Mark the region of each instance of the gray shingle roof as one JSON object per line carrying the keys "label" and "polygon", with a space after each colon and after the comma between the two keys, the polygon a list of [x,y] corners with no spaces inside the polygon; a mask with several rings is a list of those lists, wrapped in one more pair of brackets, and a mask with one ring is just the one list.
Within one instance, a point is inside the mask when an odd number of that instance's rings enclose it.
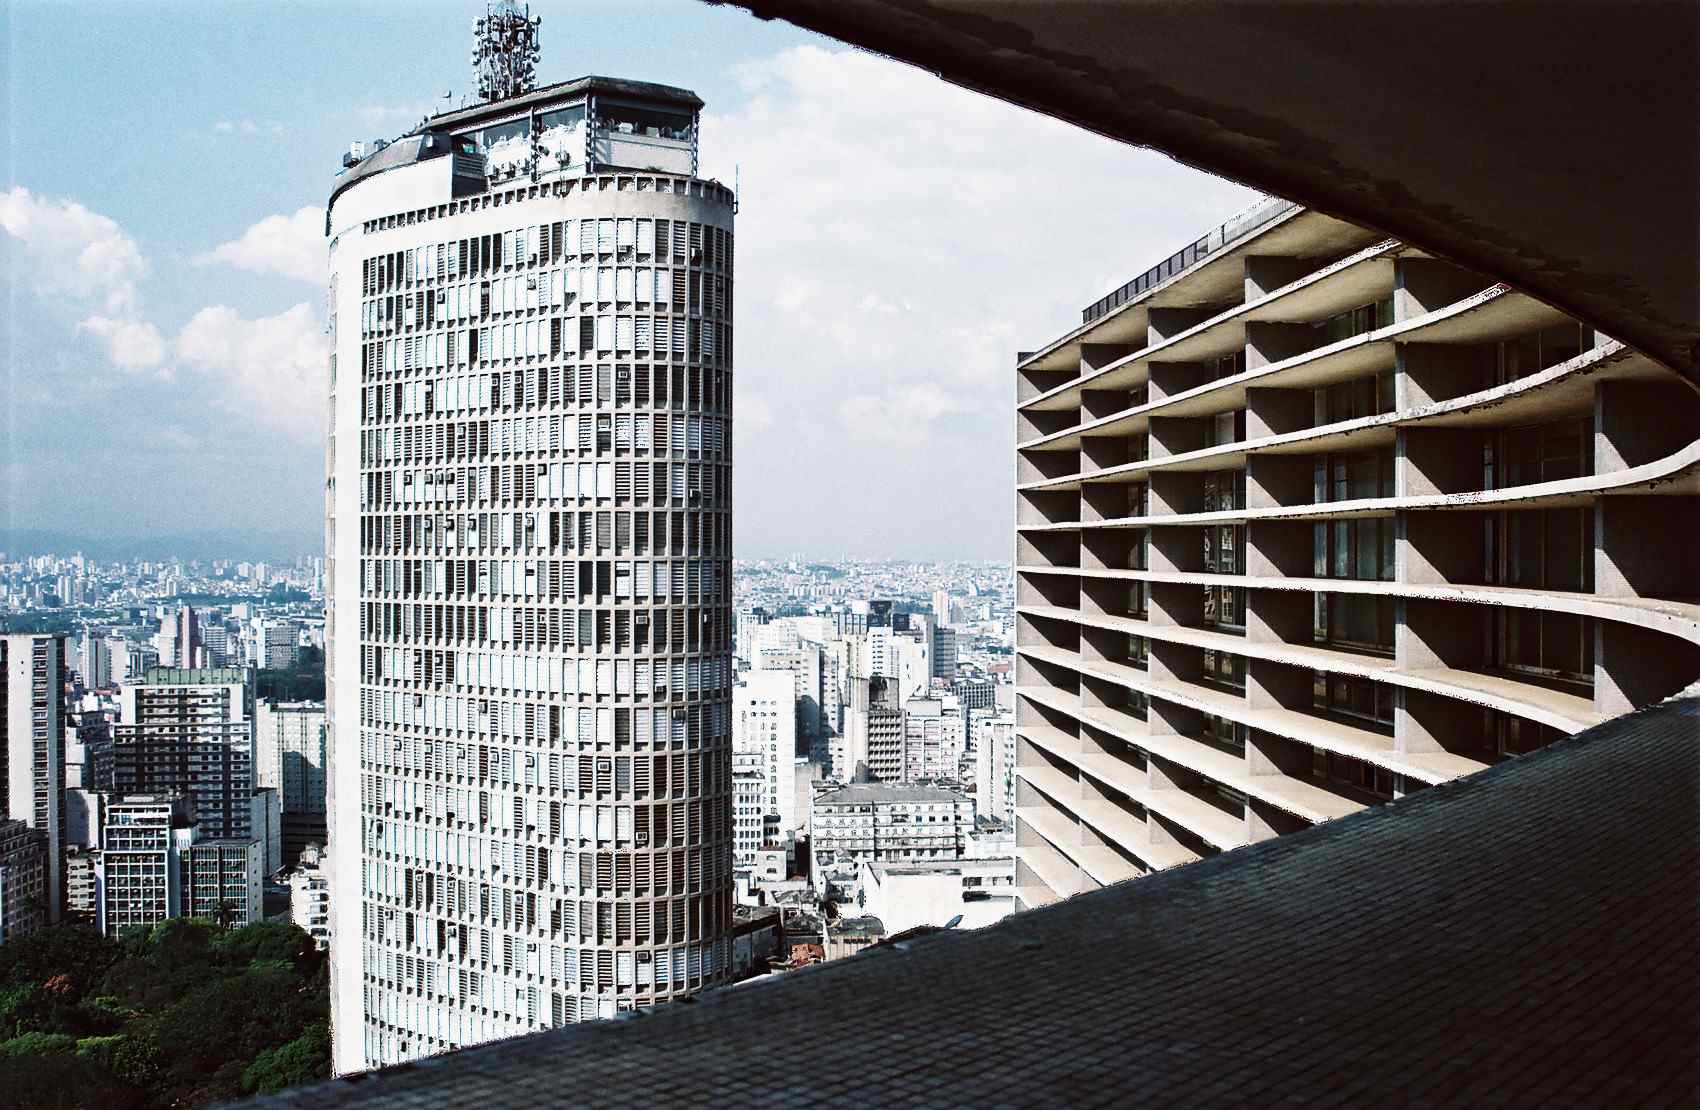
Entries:
{"label": "gray shingle roof", "polygon": [[281,1094],[273,1106],[504,1107],[590,1103],[601,1105],[1126,1105],[1141,1102],[1217,1107],[1372,1104],[1621,1106],[1695,1104],[1700,1090],[1700,698],[1691,697],[1611,722],[1533,754],[1380,808],[1078,898],[971,933],[933,933],[746,989],[718,991],[632,1020],[571,1027]]}

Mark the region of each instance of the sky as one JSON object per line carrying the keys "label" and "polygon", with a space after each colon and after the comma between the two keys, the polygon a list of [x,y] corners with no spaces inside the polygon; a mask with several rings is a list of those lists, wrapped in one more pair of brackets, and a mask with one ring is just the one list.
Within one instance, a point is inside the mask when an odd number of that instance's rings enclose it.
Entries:
{"label": "sky", "polygon": [[[114,536],[268,533],[292,555],[321,547],[326,353],[322,206],[350,140],[393,137],[472,91],[470,26],[483,4],[74,4],[25,1],[0,5],[5,89],[0,108],[0,498],[0,528]],[[738,557],[1008,559],[1013,546],[1014,357],[1070,330],[1082,307],[1259,199],[1243,187],[946,83],[926,73],[744,11],[690,2],[532,0],[542,18],[540,84],[596,73],[687,86],[704,98],[703,175],[740,183],[735,294],[735,546]]]}

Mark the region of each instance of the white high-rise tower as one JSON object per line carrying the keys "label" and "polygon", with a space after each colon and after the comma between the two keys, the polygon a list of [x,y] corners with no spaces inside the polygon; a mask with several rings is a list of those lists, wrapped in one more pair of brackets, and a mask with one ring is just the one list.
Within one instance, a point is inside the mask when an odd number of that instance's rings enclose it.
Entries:
{"label": "white high-rise tower", "polygon": [[[332,433],[327,453],[328,641],[335,1064],[340,1073],[673,999],[721,981],[728,969],[731,916],[731,466],[733,193],[696,175],[699,98],[683,89],[592,76],[532,91],[510,81],[495,100],[429,119],[404,139],[353,149],[329,199]],[[506,4],[491,14],[513,48],[535,52],[535,24]]]}

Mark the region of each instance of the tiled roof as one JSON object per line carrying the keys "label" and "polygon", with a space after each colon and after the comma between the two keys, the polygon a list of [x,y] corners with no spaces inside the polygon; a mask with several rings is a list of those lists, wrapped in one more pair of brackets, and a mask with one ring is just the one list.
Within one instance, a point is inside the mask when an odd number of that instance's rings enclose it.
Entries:
{"label": "tiled roof", "polygon": [[[723,990],[631,1020],[571,1027],[277,1095],[277,1107],[512,1107],[546,1105],[1126,1105],[1137,1102],[1222,1107],[1365,1104],[1611,1106],[1696,1104],[1700,1085],[1700,698],[1686,697],[1605,724],[1470,777],[1313,828],[1062,902],[971,933],[932,933],[745,989]],[[804,1055],[774,1051],[775,1036],[808,1047]]]}

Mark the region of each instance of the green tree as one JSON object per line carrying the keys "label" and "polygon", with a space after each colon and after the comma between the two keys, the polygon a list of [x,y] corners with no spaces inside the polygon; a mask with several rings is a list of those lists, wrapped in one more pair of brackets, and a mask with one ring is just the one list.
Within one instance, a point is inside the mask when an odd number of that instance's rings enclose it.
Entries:
{"label": "green tree", "polygon": [[320,1022],[312,1025],[296,1039],[278,1048],[263,1050],[243,1073],[242,1084],[245,1093],[271,1093],[293,1085],[330,1077],[330,1037],[327,1023]]}

